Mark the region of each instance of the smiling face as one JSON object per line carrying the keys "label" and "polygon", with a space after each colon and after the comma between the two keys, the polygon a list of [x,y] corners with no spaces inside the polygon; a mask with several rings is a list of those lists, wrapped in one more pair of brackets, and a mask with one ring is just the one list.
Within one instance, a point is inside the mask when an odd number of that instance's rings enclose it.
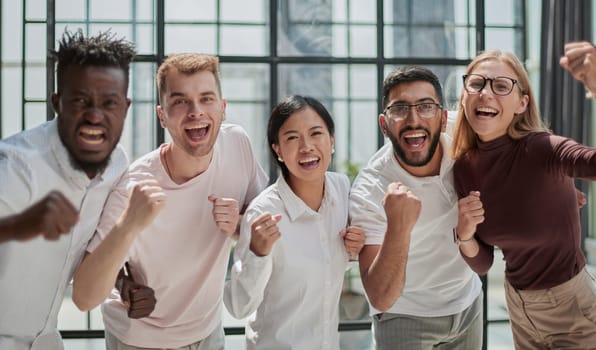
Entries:
{"label": "smiling face", "polygon": [[[516,83],[510,94],[503,96],[495,95],[491,89],[489,81],[479,93],[471,93],[465,90],[462,93],[462,105],[464,109],[466,118],[471,127],[482,141],[490,141],[506,134],[507,130],[515,115],[525,112],[529,100],[528,96],[522,93]],[[486,78],[507,77],[514,79],[518,79],[513,69],[506,63],[496,59],[491,59],[479,63],[467,73],[472,74],[477,74]]]}
{"label": "smiling face", "polygon": [[74,167],[80,169],[92,178],[106,167],[111,153],[119,142],[130,101],[126,96],[127,90],[127,83],[125,73],[120,68],[99,66],[88,66],[70,65],[63,71],[63,82],[58,93],[52,95],[52,105],[57,115],[58,131],[61,140],[69,153]]}
{"label": "smiling face", "polygon": [[330,135],[329,130],[323,119],[317,114],[313,108],[308,106],[295,112],[290,116],[286,120],[280,128],[278,132],[278,137],[279,143],[272,146],[276,154],[283,162],[289,171],[288,181],[291,185],[300,182],[319,182],[324,181],[325,175],[331,161],[334,138]]}
{"label": "smiling face", "polygon": [[160,98],[162,104],[157,107],[157,111],[162,127],[167,128],[175,144],[189,155],[195,157],[201,157],[210,156],[224,118],[226,102],[221,97],[213,73],[209,71],[201,71],[191,74],[184,74],[174,69],[166,77],[166,86]]}
{"label": "smiling face", "polygon": [[[404,169],[415,176],[426,176],[437,173],[440,168],[441,152],[437,152],[440,148],[440,133],[445,130],[446,120],[446,111],[437,110],[436,115],[431,118],[423,118],[417,114],[415,108],[410,108],[409,114],[405,119],[396,121],[383,114],[379,116],[380,127],[386,137],[390,139],[397,160]],[[436,103],[440,101],[432,84],[425,81],[414,81],[396,85],[389,93],[387,105],[401,104]]]}

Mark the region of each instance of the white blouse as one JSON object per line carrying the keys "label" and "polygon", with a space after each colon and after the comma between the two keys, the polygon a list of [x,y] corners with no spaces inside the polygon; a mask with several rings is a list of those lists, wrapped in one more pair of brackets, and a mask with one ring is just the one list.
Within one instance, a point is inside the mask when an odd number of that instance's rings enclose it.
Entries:
{"label": "white blouse", "polygon": [[[265,190],[251,203],[244,216],[241,225],[240,237],[235,249],[231,280],[226,283],[224,301],[231,314],[240,319],[251,315],[246,327],[247,349],[305,349],[339,349],[338,308],[345,270],[348,264],[348,257],[340,231],[347,226],[348,212],[349,181],[345,175],[327,172],[325,180],[325,191],[322,204],[318,212],[312,210],[294,194],[282,176],[272,185]],[[258,257],[250,251],[251,222],[265,211],[274,215],[281,213],[282,217],[278,225],[281,235],[268,256]]]}

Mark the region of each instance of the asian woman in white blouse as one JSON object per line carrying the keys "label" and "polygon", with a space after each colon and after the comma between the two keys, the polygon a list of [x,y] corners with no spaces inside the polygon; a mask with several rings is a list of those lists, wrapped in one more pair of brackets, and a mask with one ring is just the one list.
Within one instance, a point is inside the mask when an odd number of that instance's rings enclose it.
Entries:
{"label": "asian woman in white blouse", "polygon": [[329,113],[321,103],[314,98],[295,95],[287,98],[275,107],[270,116],[267,133],[271,152],[282,172],[275,183],[263,191],[248,207],[241,222],[240,237],[235,249],[231,280],[227,283],[224,299],[226,306],[232,315],[239,318],[250,317],[246,329],[247,349],[299,349],[303,350],[322,349],[339,350],[338,307],[344,274],[351,255],[357,255],[364,245],[364,232],[359,228],[348,226],[348,197],[351,184],[345,175],[327,171],[334,151],[334,123]]}

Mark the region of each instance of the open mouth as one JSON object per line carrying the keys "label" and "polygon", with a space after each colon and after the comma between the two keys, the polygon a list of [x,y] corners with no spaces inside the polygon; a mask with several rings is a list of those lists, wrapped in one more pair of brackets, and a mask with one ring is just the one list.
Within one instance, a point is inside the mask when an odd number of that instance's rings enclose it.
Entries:
{"label": "open mouth", "polygon": [[298,161],[299,165],[304,168],[307,169],[311,169],[317,167],[320,161],[320,158],[316,157],[308,157],[310,158],[303,159]]}
{"label": "open mouth", "polygon": [[427,137],[426,133],[422,132],[417,132],[409,134],[403,136],[404,140],[408,146],[415,148],[418,148],[423,146],[427,138]]}
{"label": "open mouth", "polygon": [[209,125],[205,123],[196,126],[190,127],[188,127],[184,129],[187,135],[191,140],[195,141],[199,141],[206,137],[210,129]]}
{"label": "open mouth", "polygon": [[495,117],[498,113],[498,111],[492,108],[484,107],[480,107],[475,109],[475,113],[478,117],[491,118]]}
{"label": "open mouth", "polygon": [[94,146],[102,144],[105,140],[105,133],[102,129],[87,127],[80,127],[78,134],[78,139],[84,144]]}

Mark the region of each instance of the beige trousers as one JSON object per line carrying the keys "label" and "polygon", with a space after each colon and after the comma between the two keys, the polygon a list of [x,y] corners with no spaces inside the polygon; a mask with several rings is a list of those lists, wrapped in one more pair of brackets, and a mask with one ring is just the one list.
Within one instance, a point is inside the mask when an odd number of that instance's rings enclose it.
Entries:
{"label": "beige trousers", "polygon": [[541,290],[517,290],[505,280],[505,292],[515,346],[517,350],[558,349],[596,349],[596,281],[584,268],[574,277],[570,280],[552,288]]}

